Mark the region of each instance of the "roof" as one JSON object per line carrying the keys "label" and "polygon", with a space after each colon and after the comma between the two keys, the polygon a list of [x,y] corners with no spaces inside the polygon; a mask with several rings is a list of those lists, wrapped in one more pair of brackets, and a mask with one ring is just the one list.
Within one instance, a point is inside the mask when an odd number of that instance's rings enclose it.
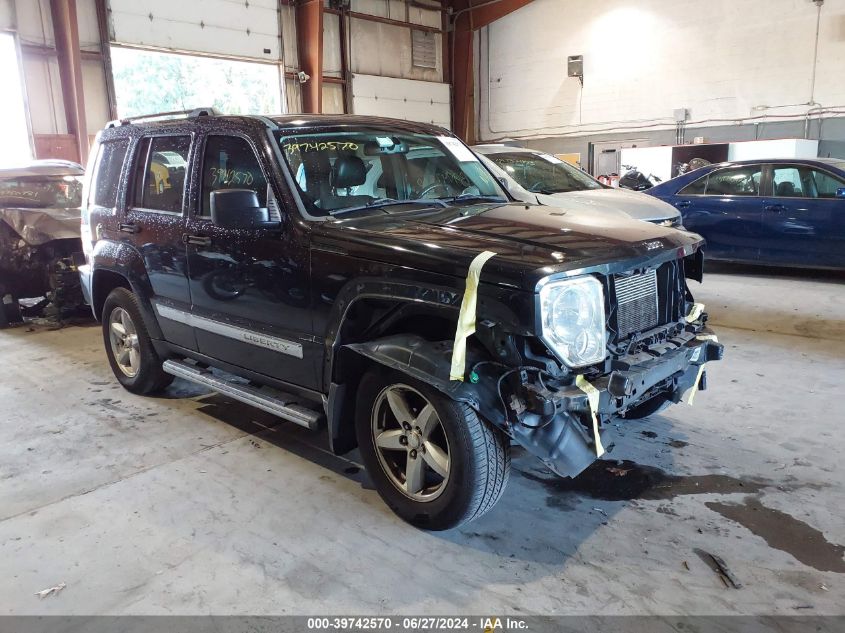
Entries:
{"label": "roof", "polygon": [[493,154],[510,153],[543,154],[544,152],[535,149],[512,146],[501,144],[480,144],[472,146],[472,149],[482,154],[489,155]]}
{"label": "roof", "polygon": [[749,159],[734,161],[728,161],[714,164],[714,166],[728,166],[751,165],[764,163],[775,164],[812,163],[818,163],[835,166],[841,168],[843,163],[845,163],[845,159],[829,158],[820,158],[765,158]]}
{"label": "roof", "polygon": [[372,126],[393,129],[406,132],[429,134],[444,134],[444,128],[431,124],[377,116],[335,114],[316,114],[234,115],[222,114],[211,108],[201,108],[190,111],[162,113],[126,118],[110,122],[107,129],[119,130],[169,128],[200,121],[206,125],[249,122],[262,124],[272,129],[302,129],[356,127]]}
{"label": "roof", "polygon": [[80,176],[84,175],[84,169],[80,164],[70,161],[54,159],[47,160],[37,160],[18,167],[0,169],[0,178],[13,178],[31,176]]}

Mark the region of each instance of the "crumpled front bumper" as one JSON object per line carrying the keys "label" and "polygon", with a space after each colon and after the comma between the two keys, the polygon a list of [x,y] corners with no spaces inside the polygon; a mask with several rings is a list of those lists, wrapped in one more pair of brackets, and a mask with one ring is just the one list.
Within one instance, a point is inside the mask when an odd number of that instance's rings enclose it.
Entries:
{"label": "crumpled front bumper", "polygon": [[696,332],[686,331],[663,345],[659,356],[643,354],[623,358],[615,362],[613,371],[590,382],[598,393],[598,406],[592,409],[586,392],[574,385],[555,390],[551,398],[555,408],[555,417],[536,428],[523,424],[513,424],[510,430],[514,439],[560,476],[575,477],[598,457],[601,452],[592,431],[592,413],[595,413],[598,422],[604,424],[619,417],[626,410],[655,396],[665,397],[672,402],[691,401],[696,391],[705,388],[705,363],[722,359],[723,347],[709,329],[702,326]]}

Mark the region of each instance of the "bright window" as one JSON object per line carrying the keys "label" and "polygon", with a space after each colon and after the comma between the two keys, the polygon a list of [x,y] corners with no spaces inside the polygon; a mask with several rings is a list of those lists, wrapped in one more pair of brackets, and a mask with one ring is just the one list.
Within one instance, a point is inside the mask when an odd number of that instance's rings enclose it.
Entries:
{"label": "bright window", "polygon": [[132,49],[112,46],[112,61],[119,116],[126,117],[205,107],[213,107],[227,114],[270,114],[283,112],[278,67],[274,65]]}
{"label": "bright window", "polygon": [[4,88],[3,96],[0,100],[0,137],[3,141],[0,145],[0,168],[24,164],[32,159],[23,96],[19,63],[13,36],[0,33],[0,83]]}

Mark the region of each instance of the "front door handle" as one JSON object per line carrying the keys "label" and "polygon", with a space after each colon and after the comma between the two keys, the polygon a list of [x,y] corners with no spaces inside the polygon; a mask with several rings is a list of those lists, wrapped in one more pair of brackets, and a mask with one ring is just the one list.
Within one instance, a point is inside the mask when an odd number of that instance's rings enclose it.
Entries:
{"label": "front door handle", "polygon": [[188,244],[207,247],[211,245],[211,238],[206,236],[197,235],[183,234],[182,239],[183,243]]}
{"label": "front door handle", "polygon": [[683,209],[688,208],[691,204],[691,202],[687,200],[684,200],[676,202],[675,206],[680,209]]}
{"label": "front door handle", "polygon": [[786,210],[785,206],[780,204],[767,204],[764,208],[767,212],[780,213]]}
{"label": "front door handle", "polygon": [[141,232],[141,227],[136,224],[132,223],[120,223],[119,226],[119,231],[134,234]]}

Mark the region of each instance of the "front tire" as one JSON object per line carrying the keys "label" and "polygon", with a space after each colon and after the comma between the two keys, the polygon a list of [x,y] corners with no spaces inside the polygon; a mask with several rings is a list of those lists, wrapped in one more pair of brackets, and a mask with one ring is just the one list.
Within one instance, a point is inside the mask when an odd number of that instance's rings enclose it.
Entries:
{"label": "front tire", "polygon": [[494,506],[504,491],[510,468],[509,444],[504,434],[480,419],[471,407],[448,398],[431,386],[384,368],[376,367],[365,373],[359,386],[356,415],[357,439],[364,463],[381,497],[400,518],[418,527],[431,530],[450,529],[480,517]]}
{"label": "front tire", "polygon": [[105,301],[102,316],[103,337],[108,359],[115,376],[124,388],[135,394],[144,395],[156,392],[166,388],[173,380],[173,376],[162,371],[162,362],[155,350],[144,322],[137,298],[130,290],[120,287],[113,290]]}

